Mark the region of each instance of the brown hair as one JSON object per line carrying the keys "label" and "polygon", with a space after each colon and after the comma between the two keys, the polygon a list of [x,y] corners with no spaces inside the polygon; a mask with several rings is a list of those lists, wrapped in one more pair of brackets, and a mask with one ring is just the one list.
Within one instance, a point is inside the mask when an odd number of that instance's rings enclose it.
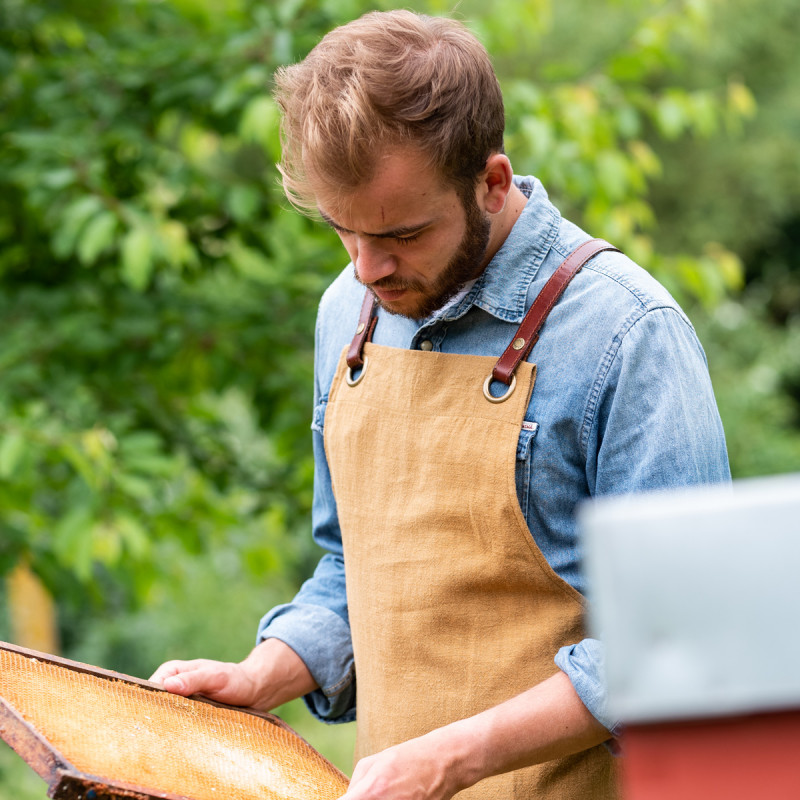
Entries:
{"label": "brown hair", "polygon": [[276,75],[275,98],[283,113],[281,174],[286,195],[294,205],[306,212],[315,211],[317,191],[335,196],[371,180],[377,157],[385,147],[408,146],[418,148],[427,155],[430,163],[464,198],[473,189],[489,155],[503,150],[504,110],[500,88],[486,50],[464,26],[453,20],[420,15],[407,11],[372,12],[327,34],[302,63],[280,69]]}

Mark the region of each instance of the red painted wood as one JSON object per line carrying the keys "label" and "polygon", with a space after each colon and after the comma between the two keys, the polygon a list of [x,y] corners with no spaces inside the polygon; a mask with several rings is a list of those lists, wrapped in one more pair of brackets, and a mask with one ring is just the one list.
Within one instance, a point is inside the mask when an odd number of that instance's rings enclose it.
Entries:
{"label": "red painted wood", "polygon": [[622,737],[622,775],[624,800],[774,800],[800,800],[800,710],[735,717],[629,726]]}

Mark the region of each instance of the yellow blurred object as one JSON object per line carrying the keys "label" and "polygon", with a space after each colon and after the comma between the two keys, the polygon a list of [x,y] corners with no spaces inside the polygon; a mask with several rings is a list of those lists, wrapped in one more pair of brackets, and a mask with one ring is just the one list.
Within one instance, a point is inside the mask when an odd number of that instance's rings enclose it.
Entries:
{"label": "yellow blurred object", "polygon": [[7,578],[7,593],[12,637],[14,642],[23,647],[47,653],[58,653],[59,646],[56,622],[56,612],[53,599],[38,577],[34,574],[26,562],[21,562],[11,572]]}

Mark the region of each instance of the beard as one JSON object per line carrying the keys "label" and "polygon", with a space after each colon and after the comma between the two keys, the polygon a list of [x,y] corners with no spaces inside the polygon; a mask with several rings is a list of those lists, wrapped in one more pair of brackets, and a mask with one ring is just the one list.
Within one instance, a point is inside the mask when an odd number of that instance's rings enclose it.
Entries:
{"label": "beard", "polygon": [[457,294],[463,285],[479,276],[482,269],[490,238],[491,224],[487,215],[482,214],[472,193],[468,193],[462,200],[465,216],[465,232],[457,249],[444,269],[430,284],[419,281],[401,281],[390,276],[366,286],[372,291],[372,286],[388,290],[409,290],[417,293],[419,298],[413,308],[401,312],[388,303],[384,303],[372,292],[377,303],[388,312],[418,320],[425,319],[442,307]]}

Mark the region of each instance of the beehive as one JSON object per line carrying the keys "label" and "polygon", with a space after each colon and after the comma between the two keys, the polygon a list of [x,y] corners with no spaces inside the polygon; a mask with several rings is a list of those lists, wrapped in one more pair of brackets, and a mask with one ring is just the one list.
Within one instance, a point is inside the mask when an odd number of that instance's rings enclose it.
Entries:
{"label": "beehive", "polygon": [[49,794],[56,798],[132,798],[170,800],[228,800],[334,800],[346,792],[348,779],[278,718],[171,694],[137,679],[0,643],[0,735],[49,783]]}
{"label": "beehive", "polygon": [[800,474],[796,474],[628,497],[604,498],[584,507],[580,519],[587,546],[587,561],[593,593],[592,630],[605,643],[609,712],[624,724],[622,742],[625,800],[754,800],[797,800],[800,796],[800,771],[797,754],[800,749],[800,639],[794,634],[800,599]]}

